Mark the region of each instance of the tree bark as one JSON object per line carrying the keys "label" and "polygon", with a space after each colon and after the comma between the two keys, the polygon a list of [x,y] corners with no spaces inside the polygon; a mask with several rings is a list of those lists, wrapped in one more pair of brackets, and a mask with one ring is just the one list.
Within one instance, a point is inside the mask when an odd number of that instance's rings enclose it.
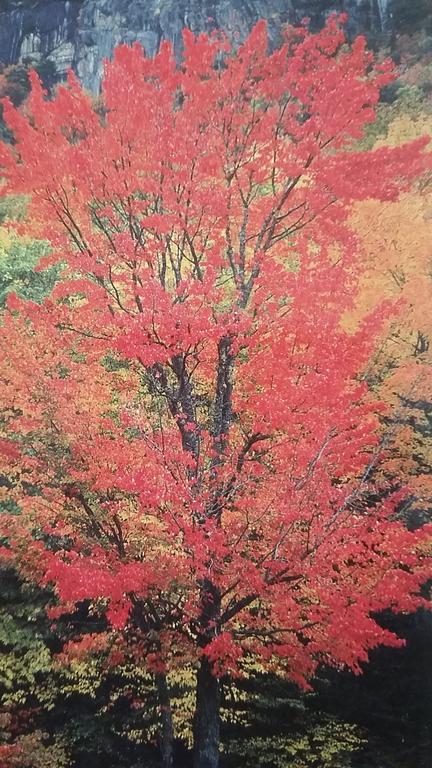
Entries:
{"label": "tree bark", "polygon": [[161,714],[160,714],[159,745],[162,759],[161,764],[162,768],[172,768],[173,764],[173,757],[174,735],[169,693],[165,675],[161,674],[156,674],[156,683],[159,705]]}
{"label": "tree bark", "polygon": [[219,680],[212,674],[209,660],[204,656],[201,661],[197,676],[196,705],[193,728],[194,742],[194,751],[193,768],[219,768],[220,722],[220,687]]}
{"label": "tree bark", "polygon": [[[193,727],[194,749],[193,768],[219,768],[220,723],[220,681],[212,674],[211,665],[207,657],[203,656],[197,673],[196,692],[196,704]],[[212,435],[214,441],[215,457],[212,461],[212,471],[221,463],[227,437],[232,419],[232,391],[233,387],[232,376],[235,357],[232,352],[232,340],[230,336],[225,336],[218,342],[218,362],[214,406]],[[200,620],[202,634],[198,642],[202,649],[211,639],[212,634],[209,630],[219,617],[221,605],[219,589],[209,580],[205,578],[201,584],[202,610]],[[213,499],[206,511],[206,518],[215,517],[220,525],[222,508],[219,497],[220,489],[217,489]]]}

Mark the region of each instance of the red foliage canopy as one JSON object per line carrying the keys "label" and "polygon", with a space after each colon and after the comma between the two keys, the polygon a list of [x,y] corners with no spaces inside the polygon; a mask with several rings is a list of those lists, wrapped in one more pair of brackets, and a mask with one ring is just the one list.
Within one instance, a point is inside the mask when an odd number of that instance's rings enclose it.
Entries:
{"label": "red foliage canopy", "polygon": [[347,222],[353,200],[394,200],[427,163],[422,140],[400,148],[357,153],[354,143],[373,117],[380,90],[392,77],[390,64],[375,66],[360,37],[348,48],[338,19],[332,16],[322,33],[288,29],[282,48],[268,55],[265,25],[261,22],[234,55],[224,39],[184,34],[184,64],[177,67],[168,43],[153,60],[145,57],[139,46],[118,48],[104,75],[102,108],[95,108],[72,74],[50,101],[34,75],[26,115],[7,104],[4,114],[17,142],[0,150],[0,160],[9,189],[31,195],[27,229],[52,242],[50,261],[67,263],[62,280],[41,306],[11,298],[1,332],[3,427],[0,455],[21,514],[7,520],[5,550],[31,578],[53,583],[61,602],[99,601],[114,628],[138,628],[153,665],[169,664],[172,643],[183,652],[182,661],[207,656],[217,674],[238,669],[245,656],[258,654],[265,665],[284,664],[290,678],[304,684],[320,661],[356,668],[375,644],[399,642],[371,618],[380,609],[411,610],[418,604],[418,589],[427,572],[422,557],[426,532],[408,532],[393,514],[400,495],[383,488],[373,496],[369,482],[380,453],[376,403],[372,402],[361,375],[388,308],[380,307],[351,335],[340,322],[353,301],[363,262]]}

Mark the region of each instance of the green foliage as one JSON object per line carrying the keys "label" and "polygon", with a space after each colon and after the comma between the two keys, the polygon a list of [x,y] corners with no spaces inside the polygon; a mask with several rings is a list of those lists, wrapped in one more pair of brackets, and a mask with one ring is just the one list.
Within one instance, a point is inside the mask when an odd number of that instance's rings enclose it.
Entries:
{"label": "green foliage", "polygon": [[[40,303],[43,299],[52,289],[60,273],[60,269],[57,265],[45,270],[37,271],[35,269],[40,259],[47,255],[49,251],[46,242],[21,238],[7,227],[1,227],[0,232],[0,307],[4,307],[9,293],[14,292],[24,298]],[[21,219],[25,210],[25,200],[20,197],[4,197],[0,202],[0,223]]]}
{"label": "green foliage", "polygon": [[26,197],[15,195],[5,195],[0,198],[0,225],[2,225],[6,222],[11,221],[18,221],[22,220],[25,214],[27,205]]}
{"label": "green foliage", "polygon": [[45,243],[37,241],[27,242],[13,236],[6,245],[0,243],[0,307],[4,307],[9,293],[14,292],[24,298],[40,303],[51,290],[59,274],[57,266],[39,272],[33,271],[40,258],[47,254],[47,247]]}

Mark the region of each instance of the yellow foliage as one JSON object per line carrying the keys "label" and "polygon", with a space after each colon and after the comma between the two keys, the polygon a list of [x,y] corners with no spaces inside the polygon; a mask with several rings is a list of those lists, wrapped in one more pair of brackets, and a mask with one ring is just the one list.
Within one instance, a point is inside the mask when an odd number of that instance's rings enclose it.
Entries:
{"label": "yellow foliage", "polygon": [[386,137],[379,137],[375,143],[374,148],[382,146],[389,146],[394,147],[426,135],[428,136],[432,135],[432,115],[427,113],[421,113],[415,117],[405,113],[396,115],[388,128]]}
{"label": "yellow foliage", "polygon": [[196,670],[190,665],[186,665],[182,668],[179,668],[169,674],[167,679],[168,685],[171,691],[171,702],[173,722],[175,734],[190,747],[192,746],[192,724],[195,705],[195,684]]}
{"label": "yellow foliage", "polygon": [[[432,403],[432,185],[430,177],[426,176],[416,189],[402,195],[397,202],[364,201],[358,204],[352,218],[352,224],[361,237],[363,253],[367,268],[359,287],[356,304],[346,321],[347,326],[353,328],[381,301],[388,299],[398,302],[398,314],[385,329],[380,348],[366,375],[378,386],[380,395],[393,409],[391,428],[387,427],[386,445],[389,457],[385,464],[385,474],[389,476],[410,478],[410,485],[418,503],[426,509],[432,502],[432,490],[429,476],[432,459],[428,403]],[[375,146],[397,146],[424,135],[432,135],[432,115],[426,110],[415,115],[396,113],[387,130],[387,135],[376,140]]]}
{"label": "yellow foliage", "polygon": [[242,758],[242,764],[245,768],[259,766],[270,768],[303,768],[311,768],[318,765],[322,768],[347,768],[350,764],[349,755],[359,749],[365,741],[358,734],[355,726],[335,721],[328,721],[316,726],[304,735],[282,736],[254,736],[251,732],[248,739],[231,741],[225,750],[227,754]]}
{"label": "yellow foliage", "polygon": [[5,250],[10,247],[12,241],[12,237],[10,231],[4,227],[0,227],[0,259],[4,259],[5,255]]}
{"label": "yellow foliage", "polygon": [[[423,187],[405,194],[396,202],[363,201],[357,205],[351,223],[361,236],[364,254],[367,264],[367,271],[361,284],[354,319],[360,319],[375,306],[378,300],[384,298],[402,299],[404,303],[403,320],[405,327],[413,333],[432,330],[432,312],[428,311],[432,293],[432,184],[424,183]],[[406,114],[397,115],[389,126],[387,136],[376,141],[375,148],[382,146],[397,146],[424,135],[432,135],[432,115],[424,113],[414,118]]]}

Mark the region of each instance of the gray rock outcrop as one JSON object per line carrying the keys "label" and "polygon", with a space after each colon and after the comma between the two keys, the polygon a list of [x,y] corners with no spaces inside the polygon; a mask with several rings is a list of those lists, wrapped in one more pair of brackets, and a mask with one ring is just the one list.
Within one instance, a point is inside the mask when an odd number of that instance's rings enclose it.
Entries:
{"label": "gray rock outcrop", "polygon": [[162,39],[171,40],[178,55],[181,50],[181,31],[186,25],[196,32],[220,28],[239,39],[244,38],[254,23],[260,18],[268,19],[271,42],[276,43],[282,25],[287,22],[297,22],[307,15],[315,27],[323,24],[327,14],[333,10],[346,10],[349,14],[351,32],[382,33],[389,25],[388,0],[0,0],[0,61],[7,64],[28,60],[37,62],[46,59],[53,61],[58,79],[63,79],[68,67],[73,67],[86,87],[94,92],[98,92],[104,59],[110,56],[115,45],[121,42],[141,41],[148,55],[155,54]]}

